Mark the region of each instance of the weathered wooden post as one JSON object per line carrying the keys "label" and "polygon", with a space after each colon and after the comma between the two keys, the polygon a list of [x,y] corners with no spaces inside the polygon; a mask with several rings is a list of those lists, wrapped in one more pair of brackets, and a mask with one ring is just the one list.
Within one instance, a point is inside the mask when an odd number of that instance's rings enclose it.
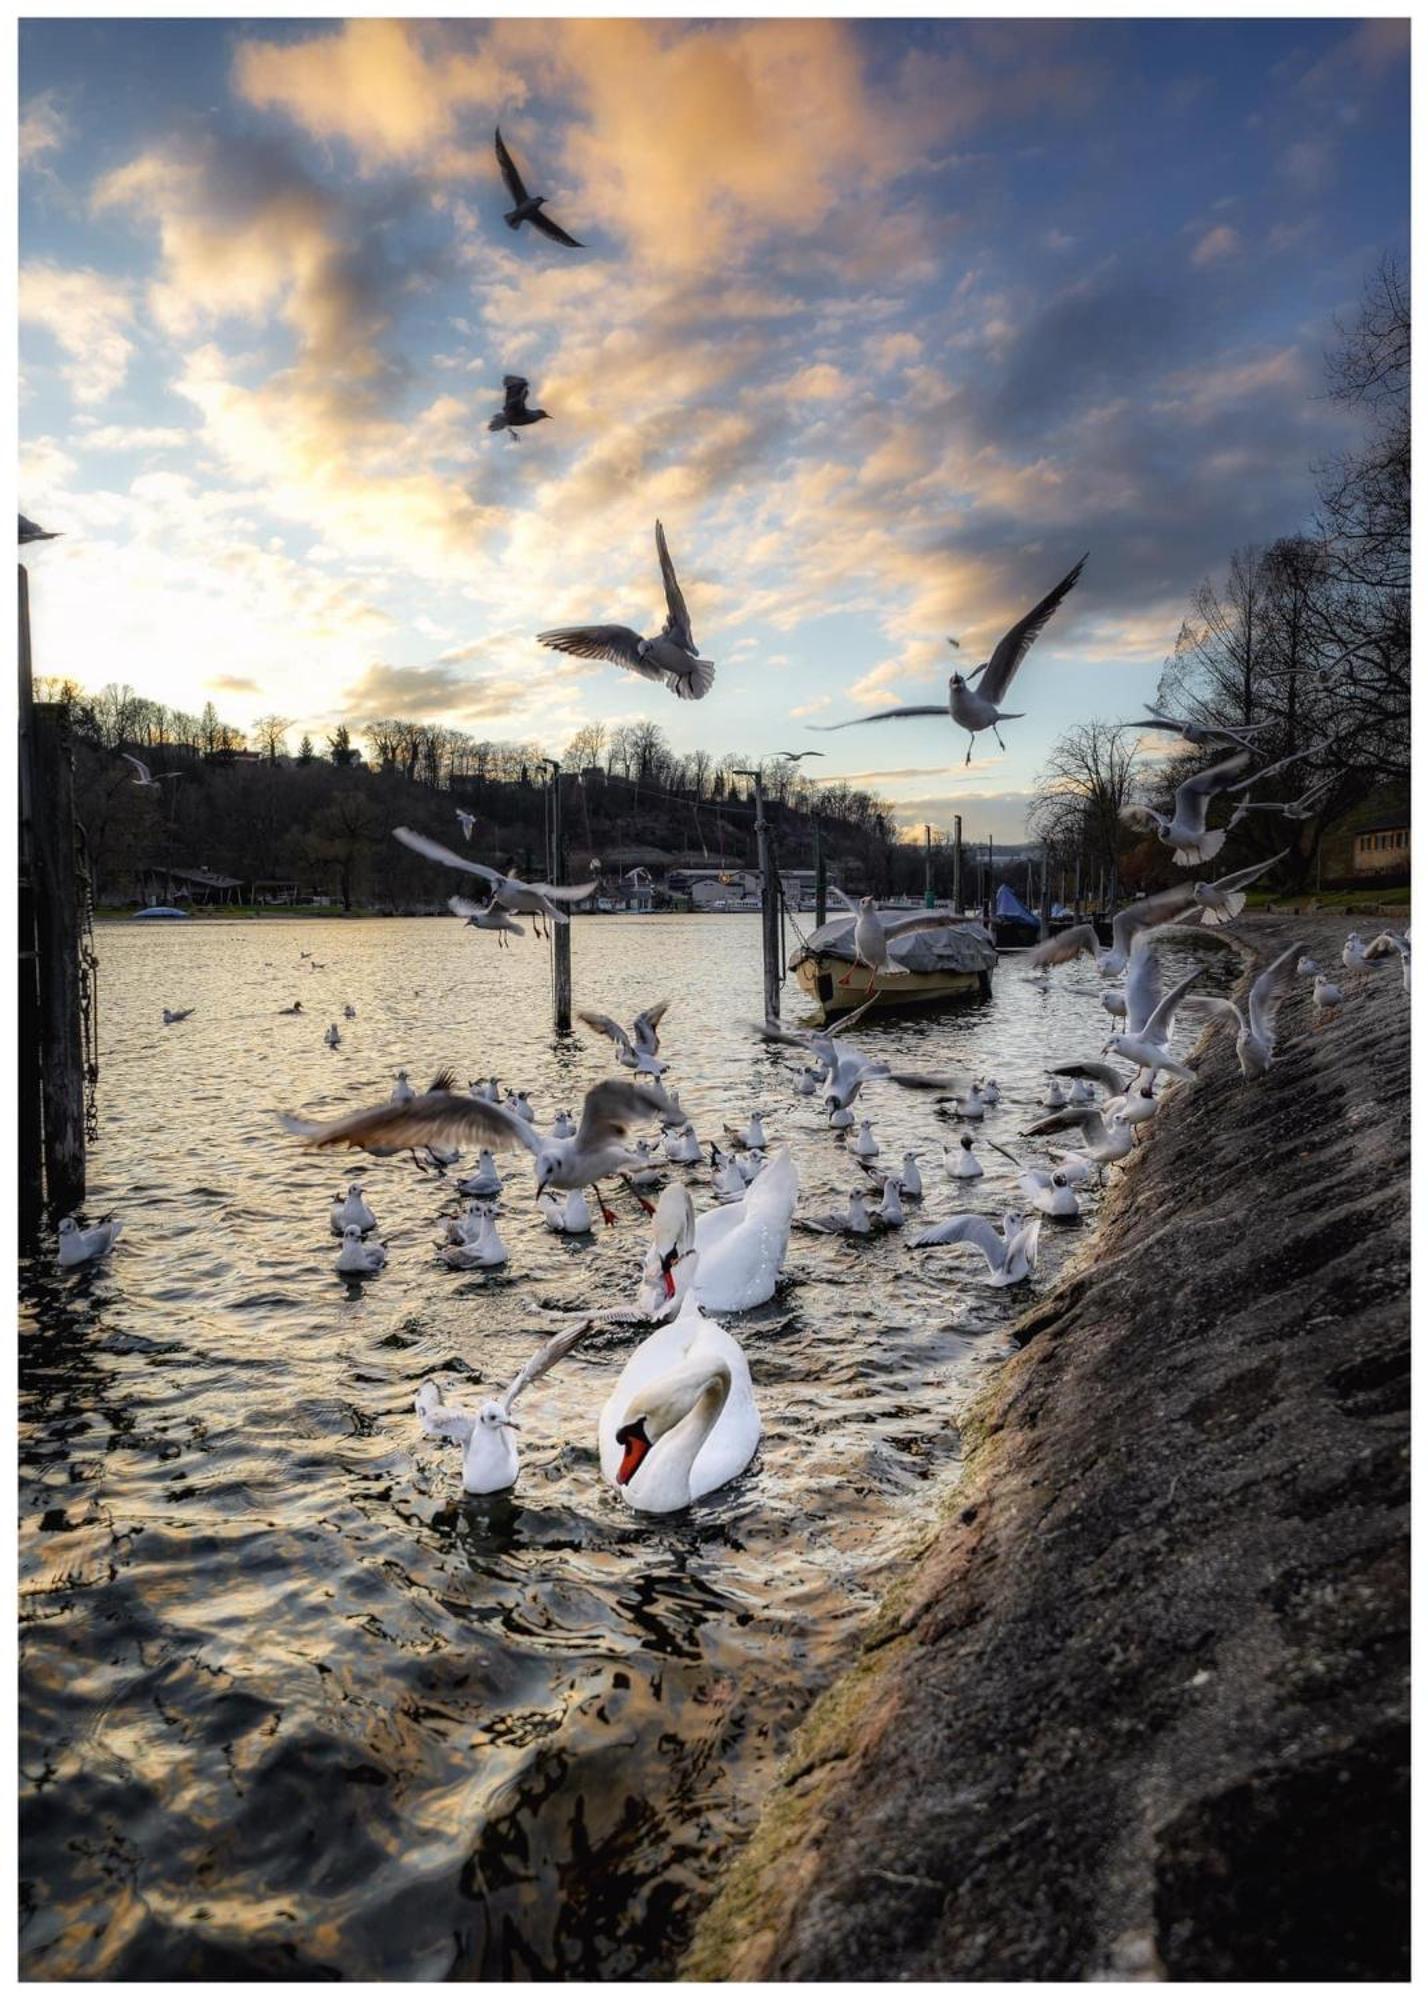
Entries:
{"label": "weathered wooden post", "polygon": [[815,811],[813,825],[814,888],[815,906],[815,927],[821,927],[827,922],[827,874],[823,848],[821,818]]}
{"label": "weathered wooden post", "polygon": [[780,884],[774,871],[761,777],[758,771],[741,771],[736,774],[748,777],[753,781],[756,809],[755,828],[760,876],[762,969],[765,1018],[776,1019],[780,1017],[779,910]]}
{"label": "weathered wooden post", "polygon": [[19,942],[17,1139],[20,1243],[28,1248],[37,1240],[43,1209],[42,1169],[43,1127],[41,1093],[40,1013],[36,946],[31,807],[33,735],[33,699],[26,569],[22,563],[18,569],[19,756],[18,761],[19,820]]}
{"label": "weathered wooden post", "polygon": [[957,914],[962,914],[962,820],[959,814],[954,816],[953,870],[952,883],[952,905]]}
{"label": "weathered wooden post", "polygon": [[[551,924],[553,1014],[555,1030],[560,1033],[569,1032],[571,1025],[571,1002],[572,998],[570,922]],[[545,759],[549,771],[550,815],[550,881],[554,886],[563,884],[565,876],[560,788],[561,766],[557,760]]]}
{"label": "weathered wooden post", "polygon": [[935,907],[933,873],[932,836],[931,825],[924,823],[924,906],[929,909]]}
{"label": "weathered wooden post", "polygon": [[35,884],[46,1201],[51,1211],[64,1216],[83,1201],[85,1183],[84,1061],[80,1001],[80,910],[74,815],[72,751],[67,710],[60,704],[34,704],[32,714],[32,833]]}

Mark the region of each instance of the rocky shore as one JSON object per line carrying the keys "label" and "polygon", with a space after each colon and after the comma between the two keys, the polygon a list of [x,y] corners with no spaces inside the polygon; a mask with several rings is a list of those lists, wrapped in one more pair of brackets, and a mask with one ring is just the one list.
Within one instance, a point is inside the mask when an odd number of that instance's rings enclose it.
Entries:
{"label": "rocky shore", "polygon": [[[1019,1323],[1020,1350],[963,1425],[964,1474],[924,1553],[868,1633],[860,1661],[811,1709],[754,1836],[703,1920],[683,1976],[706,1979],[1406,1979],[1408,1968],[1409,1009],[1395,958],[1317,1035],[1298,997],[1281,1014],[1281,1054],[1264,1080],[1243,1084],[1227,1033],[1207,1035],[1194,1059],[1201,1074],[1157,1118],[1154,1142],[1125,1167],[1088,1255]],[[1252,934],[1267,954],[1300,937],[1323,962],[1337,961],[1345,919],[1256,918]]]}

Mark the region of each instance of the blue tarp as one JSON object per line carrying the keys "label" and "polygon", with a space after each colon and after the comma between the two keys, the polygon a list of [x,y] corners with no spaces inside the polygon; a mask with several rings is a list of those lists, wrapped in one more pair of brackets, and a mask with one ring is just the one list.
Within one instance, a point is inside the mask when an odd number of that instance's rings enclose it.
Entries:
{"label": "blue tarp", "polygon": [[1022,903],[1008,885],[1003,884],[999,887],[994,908],[995,917],[1024,922],[1035,926],[1039,921]]}

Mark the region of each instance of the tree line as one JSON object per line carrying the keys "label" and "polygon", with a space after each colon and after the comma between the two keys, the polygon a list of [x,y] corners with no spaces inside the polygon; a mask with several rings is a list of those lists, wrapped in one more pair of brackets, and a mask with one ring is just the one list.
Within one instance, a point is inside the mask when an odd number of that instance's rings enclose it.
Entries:
{"label": "tree line", "polygon": [[[1302,821],[1256,812],[1236,830],[1233,866],[1291,848],[1282,868],[1284,885],[1295,890],[1307,880],[1325,832],[1374,794],[1406,800],[1410,768],[1410,668],[1411,330],[1408,285],[1397,265],[1386,258],[1366,283],[1358,315],[1326,359],[1327,395],[1362,416],[1363,442],[1317,468],[1318,511],[1310,529],[1233,553],[1223,579],[1200,584],[1163,671],[1156,696],[1160,712],[1200,722],[1255,729],[1256,768],[1305,752],[1300,760],[1250,795],[1294,802],[1315,791],[1315,809]],[[1091,720],[1062,734],[1037,780],[1029,824],[1060,870],[1089,884],[1108,878],[1133,889],[1157,886],[1173,874],[1160,843],[1124,827],[1120,809],[1136,800],[1161,804],[1182,778],[1230,750],[1198,751],[1168,735],[1149,757],[1137,726]]]}

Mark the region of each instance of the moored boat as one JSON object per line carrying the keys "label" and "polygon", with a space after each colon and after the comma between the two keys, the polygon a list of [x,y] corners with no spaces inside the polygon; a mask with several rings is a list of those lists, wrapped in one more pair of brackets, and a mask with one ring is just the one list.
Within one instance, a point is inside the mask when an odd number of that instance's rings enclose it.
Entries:
{"label": "moored boat", "polygon": [[987,997],[997,959],[996,946],[977,919],[954,919],[941,927],[892,940],[888,949],[893,960],[906,968],[906,974],[884,977],[855,962],[853,940],[854,916],[845,913],[815,930],[789,960],[790,969],[827,1018],[859,1006],[876,992],[882,1005],[900,1007],[944,1004]]}

